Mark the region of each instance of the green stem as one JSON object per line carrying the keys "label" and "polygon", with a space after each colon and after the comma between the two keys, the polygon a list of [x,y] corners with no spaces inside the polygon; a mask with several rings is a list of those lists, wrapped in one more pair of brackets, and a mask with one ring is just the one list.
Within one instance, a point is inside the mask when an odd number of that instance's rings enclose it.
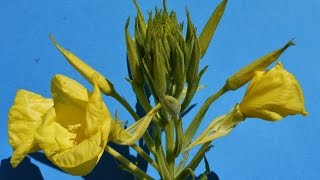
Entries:
{"label": "green stem", "polygon": [[148,175],[134,164],[130,161],[124,157],[118,152],[109,146],[106,146],[105,149],[106,153],[107,152],[114,157],[130,170],[130,172],[134,173],[134,175],[136,175],[142,178],[150,180],[154,180],[153,179],[152,177]]}
{"label": "green stem", "polygon": [[202,145],[200,149],[189,163],[181,173],[176,176],[175,180],[181,180],[186,179],[189,174],[190,174],[190,170],[194,171],[197,166],[198,166],[202,159],[205,153],[208,149],[210,147],[211,141]]}
{"label": "green stem", "polygon": [[174,170],[175,160],[174,151],[175,147],[174,136],[174,120],[172,119],[171,118],[168,122],[165,132],[166,132],[166,160],[168,165],[168,169],[171,177],[174,177]]}
{"label": "green stem", "polygon": [[158,165],[145,151],[137,145],[135,144],[134,144],[130,146],[132,148],[142,157],[149,163],[158,171],[159,171],[159,169]]}
{"label": "green stem", "polygon": [[178,157],[182,149],[183,141],[183,133],[182,122],[181,118],[179,119],[175,119],[175,132],[176,136],[174,152],[174,156],[177,157]]}
{"label": "green stem", "polygon": [[[134,83],[132,83],[132,88],[138,100],[138,101],[146,113],[148,113],[152,108],[152,107],[149,102],[144,91],[144,89],[143,85],[139,85]],[[154,123],[159,124],[160,122],[158,118],[156,117],[154,117],[153,122],[156,122]]]}
{"label": "green stem", "polygon": [[146,113],[150,111],[152,108],[145,94],[144,90],[143,85],[139,85],[132,83],[132,87],[135,94],[136,95],[139,102]]}
{"label": "green stem", "polygon": [[141,118],[138,115],[126,100],[115,91],[113,91],[115,92],[110,95],[115,99],[122,105],[126,108],[126,109],[131,115],[135,120],[136,121],[137,121]]}
{"label": "green stem", "polygon": [[[136,121],[138,121],[140,118],[130,105],[126,100],[115,91],[111,95],[112,97],[116,99],[119,103],[123,105],[135,120]],[[146,132],[143,137],[145,142],[147,146],[154,155],[155,153],[155,148],[154,143],[149,133],[147,132]]]}
{"label": "green stem", "polygon": [[173,179],[173,177],[171,177],[168,169],[168,165],[165,159],[165,157],[162,145],[161,134],[161,129],[159,127],[155,127],[154,129],[155,135],[155,142],[156,150],[157,152],[155,156],[158,164],[159,166],[159,170],[161,171],[158,171],[161,177],[161,179],[165,179],[165,180],[169,179]]}
{"label": "green stem", "polygon": [[188,146],[191,140],[194,136],[202,121],[207,111],[212,103],[218,98],[229,90],[226,86],[223,86],[219,91],[209,97],[202,106],[197,114],[188,127],[184,134],[184,139],[183,148],[184,150],[186,146]]}

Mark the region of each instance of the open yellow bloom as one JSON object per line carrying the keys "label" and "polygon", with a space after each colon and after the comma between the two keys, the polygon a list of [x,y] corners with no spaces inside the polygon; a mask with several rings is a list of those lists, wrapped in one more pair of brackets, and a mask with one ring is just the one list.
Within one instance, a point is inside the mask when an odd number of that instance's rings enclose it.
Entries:
{"label": "open yellow bloom", "polygon": [[8,128],[9,142],[12,147],[14,152],[11,158],[10,162],[13,167],[17,167],[26,155],[32,152],[38,151],[39,147],[34,138],[36,128],[41,120],[42,116],[52,107],[53,103],[52,99],[47,99],[39,95],[29,91],[25,90],[19,90],[16,95],[14,103],[9,112],[8,119]]}
{"label": "open yellow bloom", "polygon": [[63,75],[56,75],[52,80],[52,93],[54,104],[54,106],[50,109],[41,122],[36,132],[36,139],[40,147],[48,158],[51,161],[61,169],[73,175],[84,175],[89,173],[95,166],[98,162],[103,152],[107,142],[111,124],[112,118],[105,104],[103,103],[100,91],[95,80],[94,80],[94,89],[92,93],[90,93],[79,83]]}
{"label": "open yellow bloom", "polygon": [[293,115],[298,114],[307,115],[307,112],[305,111],[303,94],[300,86],[298,82],[293,75],[288,72],[283,68],[281,63],[278,63],[275,67],[268,71],[257,71],[248,87],[243,99],[239,106],[240,110],[244,116],[248,117],[252,117],[259,118],[270,121],[277,121],[289,115]]}

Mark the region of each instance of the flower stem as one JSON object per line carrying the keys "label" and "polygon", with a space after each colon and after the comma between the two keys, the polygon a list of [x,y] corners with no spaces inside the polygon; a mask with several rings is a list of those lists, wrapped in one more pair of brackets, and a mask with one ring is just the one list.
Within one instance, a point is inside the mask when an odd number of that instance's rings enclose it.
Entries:
{"label": "flower stem", "polygon": [[184,150],[189,143],[194,136],[202,121],[207,111],[212,103],[218,98],[225,93],[229,91],[229,89],[225,86],[224,85],[221,89],[214,94],[209,97],[205,102],[200,109],[200,110],[196,115],[185,132],[184,135],[184,139],[183,148]]}
{"label": "flower stem", "polygon": [[161,129],[158,127],[154,127],[155,137],[155,142],[156,150],[157,152],[155,156],[158,164],[159,166],[159,171],[158,171],[161,177],[161,179],[172,179],[174,178],[170,176],[170,172],[169,171],[167,162],[165,158],[165,156],[162,145],[163,146],[161,138]]}
{"label": "flower stem", "polygon": [[113,92],[111,96],[115,99],[122,105],[126,108],[126,109],[131,115],[135,120],[136,121],[137,121],[141,118],[138,115],[126,100],[116,92]]}
{"label": "flower stem", "polygon": [[[126,100],[115,91],[114,92],[111,96],[115,99],[127,109],[127,110],[135,120],[136,121],[138,121],[140,118],[130,105]],[[155,154],[155,148],[154,143],[149,133],[147,132],[143,135],[145,142],[148,147],[153,154]]]}
{"label": "flower stem", "polygon": [[137,145],[135,144],[134,144],[130,146],[132,148],[142,157],[149,163],[158,171],[159,171],[159,169],[158,165],[145,151]]}
{"label": "flower stem", "polygon": [[144,179],[152,180],[154,179],[139,168],[134,164],[127,159],[118,152],[109,146],[106,146],[105,149],[106,153],[107,152],[114,157],[124,165],[129,171],[135,175],[140,177]]}
{"label": "flower stem", "polygon": [[174,137],[174,124],[173,119],[170,119],[168,122],[167,126],[165,130],[166,136],[166,160],[168,165],[168,169],[171,177],[174,177],[174,171],[175,159],[174,150],[175,146]]}
{"label": "flower stem", "polygon": [[205,152],[210,148],[211,141],[202,145],[200,149],[189,163],[181,173],[177,175],[175,179],[178,180],[186,179],[189,174],[190,174],[190,170],[194,171],[195,169],[199,164],[204,156]]}

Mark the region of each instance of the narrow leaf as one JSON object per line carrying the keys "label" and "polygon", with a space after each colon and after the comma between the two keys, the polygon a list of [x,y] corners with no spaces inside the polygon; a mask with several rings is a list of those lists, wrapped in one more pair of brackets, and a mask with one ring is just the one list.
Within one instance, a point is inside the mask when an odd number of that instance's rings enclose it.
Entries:
{"label": "narrow leaf", "polygon": [[227,0],[223,0],[216,8],[214,12],[212,14],[204,28],[200,35],[199,39],[201,52],[201,58],[203,57],[212,39],[218,24],[224,12],[227,2]]}

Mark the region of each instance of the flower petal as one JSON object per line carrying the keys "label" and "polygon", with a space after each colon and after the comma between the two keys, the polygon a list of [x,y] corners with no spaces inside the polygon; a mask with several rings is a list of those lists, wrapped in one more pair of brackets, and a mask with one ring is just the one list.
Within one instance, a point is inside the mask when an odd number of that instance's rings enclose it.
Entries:
{"label": "flower petal", "polygon": [[101,93],[95,80],[93,93],[88,95],[87,90],[81,85],[75,81],[65,76],[57,75],[52,79],[52,92],[54,99],[55,106],[49,110],[44,119],[37,130],[36,138],[48,159],[61,169],[73,175],[84,175],[90,173],[98,162],[103,152],[107,142],[112,120],[110,113],[102,100]]}
{"label": "flower petal", "polygon": [[8,126],[9,142],[13,148],[14,152],[11,158],[10,162],[14,168],[21,162],[26,155],[32,152],[39,150],[39,148],[34,139],[34,134],[37,127],[42,117],[53,105],[52,99],[48,99],[41,96],[32,92],[25,90],[19,90],[16,95],[14,103],[9,112],[8,122]]}
{"label": "flower petal", "polygon": [[102,131],[99,131],[95,134],[86,139],[83,139],[80,143],[75,144],[74,139],[76,135],[70,132],[59,124],[55,122],[55,112],[53,107],[48,113],[42,124],[39,127],[36,134],[37,141],[38,141],[40,146],[49,160],[64,171],[73,175],[85,175],[91,172],[92,170],[98,162],[104,150],[104,143],[102,143]]}
{"label": "flower petal", "polygon": [[257,72],[253,78],[248,88],[240,105],[240,109],[243,114],[248,117],[255,117],[271,121],[276,121],[281,119],[289,115],[299,114],[306,115],[307,113],[304,107],[304,100],[302,91],[300,86],[298,82],[293,75],[288,72],[282,67],[281,63],[280,63],[270,70],[265,72],[261,71]]}

